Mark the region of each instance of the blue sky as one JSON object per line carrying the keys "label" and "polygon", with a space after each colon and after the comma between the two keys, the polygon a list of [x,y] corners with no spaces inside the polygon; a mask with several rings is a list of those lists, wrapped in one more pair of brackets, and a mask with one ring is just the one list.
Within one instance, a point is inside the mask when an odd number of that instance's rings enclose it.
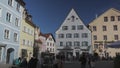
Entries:
{"label": "blue sky", "polygon": [[64,20],[67,16],[71,9],[74,8],[77,13],[82,20],[85,25],[89,24],[91,21],[95,19],[96,13],[98,16],[110,8],[115,8],[119,10],[120,8],[120,0],[24,0],[26,4],[26,7],[28,11],[32,16],[33,18],[33,22],[38,26],[39,26],[42,33],[52,33],[54,35],[56,30],[58,29],[63,22]]}

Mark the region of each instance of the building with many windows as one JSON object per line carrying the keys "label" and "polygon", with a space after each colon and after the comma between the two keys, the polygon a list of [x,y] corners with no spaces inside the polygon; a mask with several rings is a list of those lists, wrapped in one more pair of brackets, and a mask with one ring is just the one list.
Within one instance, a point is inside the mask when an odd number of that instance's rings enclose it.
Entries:
{"label": "building with many windows", "polygon": [[0,43],[0,62],[4,63],[8,63],[12,64],[14,59],[18,57],[19,41],[20,41],[19,38],[20,34],[20,30],[22,15],[24,9],[25,3],[24,4],[23,0],[0,0],[0,36],[1,34]]}
{"label": "building with many windows", "polygon": [[104,57],[108,56],[108,55],[113,57],[113,55],[114,57],[116,53],[120,52],[120,49],[118,48],[116,49],[112,48],[108,48],[106,45],[115,41],[116,41],[120,40],[120,11],[114,8],[110,8],[110,9],[106,11],[94,20],[89,24],[89,28],[92,32],[92,42],[93,50],[99,54],[101,56],[106,56]]}
{"label": "building with many windows", "polygon": [[28,61],[33,55],[33,51],[34,39],[35,39],[34,35],[35,25],[32,20],[32,16],[30,15],[29,14],[26,10],[24,10],[23,14],[22,18],[23,16],[21,23],[20,36],[20,42],[19,53],[19,57],[23,57],[22,58],[26,57]]}
{"label": "building with many windows", "polygon": [[52,34],[50,33],[46,34],[40,34],[40,36],[39,37],[42,42],[41,50],[42,49],[41,51],[44,52],[48,52],[54,55],[56,54],[56,49],[55,40]]}
{"label": "building with many windows", "polygon": [[91,53],[92,53],[91,48],[91,32],[84,24],[77,14],[74,9],[72,9],[62,24],[56,32],[56,39],[57,53],[61,53],[65,55],[65,57],[69,57],[74,56],[79,57],[80,54],[84,52]]}

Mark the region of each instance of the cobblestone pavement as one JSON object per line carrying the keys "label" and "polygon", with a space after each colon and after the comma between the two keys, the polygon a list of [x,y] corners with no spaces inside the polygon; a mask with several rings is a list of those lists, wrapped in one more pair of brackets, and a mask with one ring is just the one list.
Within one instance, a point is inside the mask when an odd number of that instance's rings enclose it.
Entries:
{"label": "cobblestone pavement", "polygon": [[[95,68],[113,68],[113,62],[111,61],[97,61],[95,65]],[[64,68],[80,68],[80,62],[72,62],[70,63],[64,63]],[[86,68],[90,68],[88,66],[88,64]]]}
{"label": "cobblestone pavement", "polygon": [[11,65],[7,64],[4,64],[0,63],[0,68],[10,68]]}
{"label": "cobblestone pavement", "polygon": [[[113,68],[113,61],[97,61],[95,65],[95,68]],[[63,68],[80,68],[80,62],[74,61],[76,62],[67,62],[63,64]],[[10,65],[6,64],[0,64],[0,68],[10,68]],[[87,64],[86,68],[89,68]]]}

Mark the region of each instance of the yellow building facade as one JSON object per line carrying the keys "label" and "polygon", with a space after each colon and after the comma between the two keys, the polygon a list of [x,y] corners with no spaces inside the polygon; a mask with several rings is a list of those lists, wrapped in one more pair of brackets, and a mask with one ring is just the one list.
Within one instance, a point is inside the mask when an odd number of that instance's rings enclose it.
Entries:
{"label": "yellow building facade", "polygon": [[104,57],[108,56],[115,57],[116,53],[119,53],[120,51],[120,49],[118,48],[111,48],[107,47],[107,45],[116,41],[119,41],[120,39],[120,11],[114,8],[111,8],[99,16],[89,24],[89,29],[91,30],[92,34],[92,45],[93,51],[97,52],[100,56],[104,56]]}
{"label": "yellow building facade", "polygon": [[20,37],[20,44],[19,53],[19,57],[23,57],[22,58],[26,57],[28,61],[33,55],[33,51],[34,39],[34,33],[35,25],[33,24],[31,15],[27,15],[29,14],[25,11],[24,10],[23,17],[21,26]]}

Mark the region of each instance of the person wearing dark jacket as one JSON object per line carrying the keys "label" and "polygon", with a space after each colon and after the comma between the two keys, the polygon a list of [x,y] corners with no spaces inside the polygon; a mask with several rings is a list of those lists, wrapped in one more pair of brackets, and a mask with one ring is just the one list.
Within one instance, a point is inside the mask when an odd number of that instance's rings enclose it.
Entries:
{"label": "person wearing dark jacket", "polygon": [[23,59],[21,62],[20,67],[23,68],[27,68],[28,62],[27,64],[27,60],[28,59],[24,58]]}
{"label": "person wearing dark jacket", "polygon": [[81,63],[81,68],[86,68],[86,65],[87,59],[84,53],[83,53],[79,60]]}
{"label": "person wearing dark jacket", "polygon": [[38,59],[36,57],[32,57],[28,63],[28,68],[37,68]]}

